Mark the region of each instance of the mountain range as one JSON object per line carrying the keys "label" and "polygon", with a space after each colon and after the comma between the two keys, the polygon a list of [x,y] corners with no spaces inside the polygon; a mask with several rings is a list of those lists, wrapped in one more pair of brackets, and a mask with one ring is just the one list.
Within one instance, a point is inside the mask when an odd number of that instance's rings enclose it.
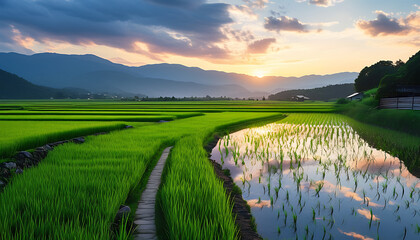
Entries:
{"label": "mountain range", "polygon": [[188,67],[177,64],[154,64],[137,67],[131,67],[114,63],[108,60],[92,55],[70,55],[51,53],[43,53],[31,55],[26,55],[15,53],[0,53],[0,69],[16,74],[34,84],[55,88],[79,88],[98,93],[113,93],[121,95],[146,95],[150,97],[169,96],[181,97],[188,96],[205,96],[252,97],[259,97],[282,90],[320,87],[333,84],[352,83],[359,73],[347,72],[326,75],[311,75],[300,77],[292,77],[270,76],[259,78],[249,75],[201,69],[196,67]]}

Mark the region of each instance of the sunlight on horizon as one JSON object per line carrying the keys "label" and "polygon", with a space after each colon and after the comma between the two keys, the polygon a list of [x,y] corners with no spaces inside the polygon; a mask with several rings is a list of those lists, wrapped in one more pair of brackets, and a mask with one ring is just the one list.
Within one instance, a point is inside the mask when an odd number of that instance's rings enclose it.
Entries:
{"label": "sunlight on horizon", "polygon": [[256,70],[251,74],[256,77],[261,78],[265,77],[265,76],[267,72],[263,70]]}

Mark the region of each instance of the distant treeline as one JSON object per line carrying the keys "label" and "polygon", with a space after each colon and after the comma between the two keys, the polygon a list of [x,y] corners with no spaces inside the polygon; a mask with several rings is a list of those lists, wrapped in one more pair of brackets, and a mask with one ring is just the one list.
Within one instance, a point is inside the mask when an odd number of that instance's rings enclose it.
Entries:
{"label": "distant treeline", "polygon": [[323,87],[311,89],[307,89],[289,90],[280,92],[275,94],[268,97],[269,100],[274,100],[289,101],[297,95],[303,95],[307,97],[311,100],[316,100],[325,101],[343,98],[355,92],[354,84],[350,83],[351,84],[345,84],[331,85]]}
{"label": "distant treeline", "polygon": [[60,89],[36,85],[14,74],[5,71],[0,69],[0,99],[109,99],[118,98],[122,97],[115,94],[105,93],[93,93],[89,91],[83,89],[73,88],[66,88]]}
{"label": "distant treeline", "polygon": [[224,96],[220,97],[213,97],[209,96],[203,97],[186,97],[178,98],[173,96],[171,97],[158,97],[154,98],[150,97],[140,97],[136,96],[133,98],[123,98],[120,100],[125,101],[173,101],[209,101],[228,100],[244,100],[246,99],[232,98]]}
{"label": "distant treeline", "polygon": [[[420,51],[413,55],[405,64],[403,61],[399,60],[395,62],[382,60],[370,66],[366,66],[359,74],[359,75],[355,81],[355,87],[358,92],[363,92],[371,89],[378,88],[376,94],[376,98],[404,96],[419,95],[418,91],[412,89],[418,89],[420,86]],[[406,89],[402,91],[398,89]]]}

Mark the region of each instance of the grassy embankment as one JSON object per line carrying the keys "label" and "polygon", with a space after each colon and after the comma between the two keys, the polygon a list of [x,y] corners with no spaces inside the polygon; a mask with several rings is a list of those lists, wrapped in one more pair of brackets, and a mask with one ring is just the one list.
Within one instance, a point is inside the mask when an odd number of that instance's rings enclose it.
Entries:
{"label": "grassy embankment", "polygon": [[410,110],[384,109],[378,109],[378,100],[374,99],[377,89],[373,89],[365,92],[365,98],[360,101],[356,101],[345,104],[337,105],[337,111],[354,119],[361,122],[392,130],[404,132],[413,135],[420,136],[420,111]]}
{"label": "grassy embankment", "polygon": [[337,112],[349,117],[348,122],[364,139],[374,146],[388,152],[404,161],[410,171],[420,172],[420,111],[408,110],[384,109],[378,109],[378,103],[374,96],[378,89],[373,89],[366,92],[363,100],[337,106]]}

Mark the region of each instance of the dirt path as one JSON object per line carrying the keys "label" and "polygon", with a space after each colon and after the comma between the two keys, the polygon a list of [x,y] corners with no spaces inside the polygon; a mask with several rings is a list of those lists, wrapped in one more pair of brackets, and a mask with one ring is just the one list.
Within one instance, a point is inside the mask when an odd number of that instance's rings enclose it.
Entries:
{"label": "dirt path", "polygon": [[156,196],[159,186],[161,182],[161,177],[164,166],[167,159],[170,151],[172,147],[167,147],[163,152],[158,162],[153,170],[147,183],[146,188],[143,192],[136,211],[134,224],[137,226],[134,235],[134,240],[147,239],[157,239],[155,220],[155,208]]}

